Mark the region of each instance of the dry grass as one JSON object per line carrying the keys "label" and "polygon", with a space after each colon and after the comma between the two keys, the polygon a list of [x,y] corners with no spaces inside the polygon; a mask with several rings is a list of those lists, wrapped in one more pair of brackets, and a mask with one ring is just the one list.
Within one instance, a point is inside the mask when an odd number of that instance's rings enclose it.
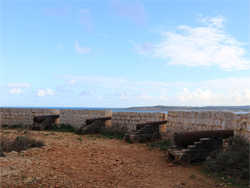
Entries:
{"label": "dry grass", "polygon": [[4,152],[8,152],[15,151],[17,152],[28,149],[28,148],[39,147],[46,145],[41,141],[37,141],[34,139],[30,138],[27,136],[18,136],[14,139],[8,138],[10,137],[2,136],[1,135],[0,142],[0,151]]}

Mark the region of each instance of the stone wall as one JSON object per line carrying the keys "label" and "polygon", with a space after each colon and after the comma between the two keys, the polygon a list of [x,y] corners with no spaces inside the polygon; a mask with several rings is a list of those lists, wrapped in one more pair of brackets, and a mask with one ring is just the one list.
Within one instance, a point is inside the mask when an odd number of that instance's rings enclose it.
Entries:
{"label": "stone wall", "polygon": [[125,130],[130,131],[136,128],[136,124],[150,122],[158,121],[162,121],[167,119],[167,114],[159,112],[153,113],[149,113],[127,112],[113,112],[112,117],[112,126],[114,127],[118,127],[122,130]]}
{"label": "stone wall", "polygon": [[174,132],[187,131],[213,130],[235,129],[235,134],[240,134],[244,137],[248,139],[250,134],[249,130],[250,122],[250,113],[246,114],[236,114],[228,112],[205,111],[200,112],[190,111],[169,111],[168,114],[168,122],[164,128],[163,127],[163,132],[165,129],[164,137],[167,138],[173,138],[173,136]]}
{"label": "stone wall", "polygon": [[242,136],[249,140],[250,140],[250,113],[246,113],[248,114],[235,114],[234,122],[233,126],[236,133],[237,134]]}
{"label": "stone wall", "polygon": [[37,116],[59,114],[60,118],[55,122],[58,123],[69,124],[75,127],[79,127],[83,125],[87,119],[105,117],[111,117],[112,119],[106,122],[106,127],[116,127],[121,130],[130,131],[136,127],[136,124],[150,122],[167,120],[169,122],[160,126],[160,132],[163,138],[173,138],[174,132],[183,131],[215,130],[234,129],[236,134],[238,134],[250,140],[250,113],[244,114],[236,114],[228,112],[204,111],[199,112],[193,111],[169,111],[168,114],[158,112],[154,113],[132,112],[115,112],[103,110],[79,110],[61,109],[60,111],[55,109],[47,109],[25,108],[0,108],[0,126],[5,124],[10,125],[20,124],[25,125],[31,125],[33,122],[33,117]]}
{"label": "stone wall", "polygon": [[[60,112],[60,123],[65,124],[69,124],[77,128],[81,127],[84,123],[85,123],[86,119],[98,118],[103,117],[111,117],[112,115],[112,111],[100,110],[77,110],[65,109],[61,109]],[[105,126],[111,126],[111,120],[107,121]]]}
{"label": "stone wall", "polygon": [[51,115],[59,114],[59,110],[53,109],[45,109],[27,108],[0,108],[0,125],[4,125],[5,124],[10,125],[21,124],[27,126],[31,125],[33,122],[33,118],[34,116]]}

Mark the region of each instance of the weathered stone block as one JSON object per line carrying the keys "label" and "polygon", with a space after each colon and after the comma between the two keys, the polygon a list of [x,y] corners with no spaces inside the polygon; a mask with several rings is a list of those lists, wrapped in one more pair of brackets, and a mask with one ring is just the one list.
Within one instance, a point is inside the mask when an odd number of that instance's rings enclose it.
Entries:
{"label": "weathered stone block", "polygon": [[217,126],[221,125],[221,120],[217,119],[214,121],[215,126],[216,125]]}
{"label": "weathered stone block", "polygon": [[225,129],[233,129],[233,121],[229,120],[223,120],[222,123],[222,128]]}

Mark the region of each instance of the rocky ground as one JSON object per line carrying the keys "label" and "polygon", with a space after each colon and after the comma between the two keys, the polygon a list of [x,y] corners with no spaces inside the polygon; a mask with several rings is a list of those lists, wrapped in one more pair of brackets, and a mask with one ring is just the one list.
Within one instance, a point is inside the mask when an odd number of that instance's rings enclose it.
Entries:
{"label": "rocky ground", "polygon": [[156,148],[150,148],[144,144],[130,144],[123,141],[113,139],[109,139],[96,135],[90,135],[80,136],[72,133],[46,132],[25,131],[10,130],[1,130],[1,136],[14,137],[18,135],[23,135],[44,141],[46,146],[26,150],[18,153],[14,152],[7,153],[5,157],[0,157],[1,179],[1,188],[29,187],[36,188],[40,187],[85,188],[96,188],[103,187],[108,188],[135,188],[139,187],[146,188],[196,188],[225,187],[225,185],[220,184],[212,179],[207,179],[201,172],[201,166],[196,166],[184,167],[167,162],[164,156],[164,152]]}

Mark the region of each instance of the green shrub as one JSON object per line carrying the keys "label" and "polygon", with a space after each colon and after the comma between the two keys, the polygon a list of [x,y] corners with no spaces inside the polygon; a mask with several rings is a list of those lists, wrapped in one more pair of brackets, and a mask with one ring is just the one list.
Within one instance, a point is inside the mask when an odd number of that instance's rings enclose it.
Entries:
{"label": "green shrub", "polygon": [[167,149],[168,149],[174,145],[174,141],[170,139],[165,139],[167,140],[160,141],[158,145],[160,149],[160,150],[167,151]]}
{"label": "green shrub", "polygon": [[1,126],[5,128],[9,126],[7,124],[3,124],[3,125]]}
{"label": "green shrub", "polygon": [[212,173],[223,174],[228,176],[232,176],[237,179],[248,180],[249,180],[249,143],[245,140],[239,136],[237,134],[237,136],[229,138],[228,143],[228,147],[223,152],[219,152],[214,159],[210,157],[207,158],[204,164],[205,170],[208,172]]}

